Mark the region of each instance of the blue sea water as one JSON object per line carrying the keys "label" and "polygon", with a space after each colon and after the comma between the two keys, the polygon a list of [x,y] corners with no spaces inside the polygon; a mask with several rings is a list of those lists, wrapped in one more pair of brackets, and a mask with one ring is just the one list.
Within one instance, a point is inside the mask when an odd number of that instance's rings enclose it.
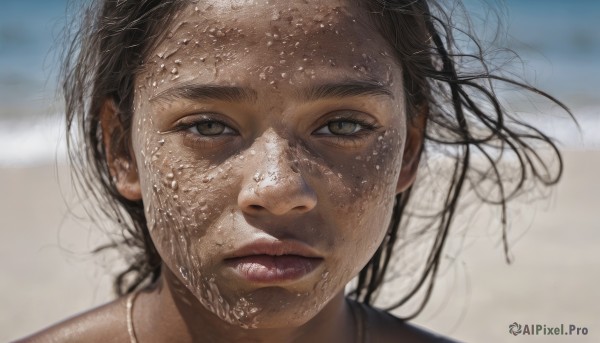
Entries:
{"label": "blue sea water", "polygon": [[[476,17],[485,17],[482,4],[489,3],[498,9],[508,33],[504,43],[518,52],[524,63],[527,77],[533,84],[565,99],[576,98],[582,100],[588,108],[583,112],[590,116],[600,116],[600,110],[589,110],[589,106],[600,109],[600,0],[505,0],[501,1],[483,0],[463,0]],[[61,48],[57,41],[66,19],[67,0],[0,0],[0,130],[7,119],[27,117],[39,111],[45,111],[54,98],[56,82],[57,61],[55,57]],[[477,31],[486,31],[485,23]]]}
{"label": "blue sea water", "polygon": [[56,71],[56,64],[53,60],[51,49],[64,23],[65,12],[67,0],[0,0],[0,99],[1,107],[13,106],[18,107],[25,104],[32,104],[42,106],[45,101],[52,97],[55,82],[52,78]]}

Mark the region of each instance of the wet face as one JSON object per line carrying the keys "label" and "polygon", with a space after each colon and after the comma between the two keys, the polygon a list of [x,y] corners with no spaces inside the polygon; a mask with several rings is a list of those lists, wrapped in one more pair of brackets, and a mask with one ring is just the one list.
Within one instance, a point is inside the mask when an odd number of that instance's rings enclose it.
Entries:
{"label": "wet face", "polygon": [[325,1],[289,2],[202,1],[181,11],[165,36],[145,62],[144,70],[137,75],[133,129],[133,144],[149,231],[165,265],[182,285],[190,291],[203,308],[230,323],[246,327],[277,327],[303,324],[315,315],[366,265],[386,234],[401,168],[406,129],[401,69],[382,37],[367,23],[363,11],[346,1]]}

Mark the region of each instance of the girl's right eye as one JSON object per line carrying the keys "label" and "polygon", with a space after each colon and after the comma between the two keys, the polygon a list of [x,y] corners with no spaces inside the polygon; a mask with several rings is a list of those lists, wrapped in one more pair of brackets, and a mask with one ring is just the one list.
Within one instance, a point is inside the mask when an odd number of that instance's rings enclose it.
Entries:
{"label": "girl's right eye", "polygon": [[204,120],[193,124],[189,126],[188,130],[192,132],[201,136],[215,136],[235,134],[235,131],[226,125],[220,122],[212,120]]}

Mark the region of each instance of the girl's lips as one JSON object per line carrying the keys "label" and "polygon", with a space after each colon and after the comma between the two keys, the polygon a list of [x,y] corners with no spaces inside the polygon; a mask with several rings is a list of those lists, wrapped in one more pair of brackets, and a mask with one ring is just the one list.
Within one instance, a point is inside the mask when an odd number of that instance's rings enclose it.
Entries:
{"label": "girl's lips", "polygon": [[278,256],[261,254],[263,255],[253,255],[228,259],[225,262],[240,276],[249,281],[259,283],[277,283],[299,279],[315,270],[323,260],[322,258],[307,257],[296,255],[280,255]]}
{"label": "girl's lips", "polygon": [[295,280],[307,275],[317,268],[323,261],[323,257],[318,252],[308,245],[298,241],[294,240],[258,239],[246,244],[226,255],[225,264],[233,269],[237,275],[249,281],[258,283],[269,284]]}

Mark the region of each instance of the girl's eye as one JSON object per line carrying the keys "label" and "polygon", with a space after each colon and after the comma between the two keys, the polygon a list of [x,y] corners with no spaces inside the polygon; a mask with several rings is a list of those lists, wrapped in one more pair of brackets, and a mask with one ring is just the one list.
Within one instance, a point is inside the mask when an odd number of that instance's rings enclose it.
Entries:
{"label": "girl's eye", "polygon": [[354,120],[335,120],[330,122],[326,125],[315,131],[315,134],[322,135],[348,136],[355,135],[362,132],[366,130],[372,130],[372,125],[358,121]]}
{"label": "girl's eye", "polygon": [[353,134],[360,130],[360,126],[358,123],[347,121],[335,121],[329,123],[328,126],[329,131],[334,134],[341,135],[348,135]]}
{"label": "girl's eye", "polygon": [[225,134],[231,134],[235,132],[230,128],[224,124],[217,121],[211,121],[205,120],[207,121],[202,121],[195,124],[190,127],[190,130],[195,133],[204,136],[217,136]]}

